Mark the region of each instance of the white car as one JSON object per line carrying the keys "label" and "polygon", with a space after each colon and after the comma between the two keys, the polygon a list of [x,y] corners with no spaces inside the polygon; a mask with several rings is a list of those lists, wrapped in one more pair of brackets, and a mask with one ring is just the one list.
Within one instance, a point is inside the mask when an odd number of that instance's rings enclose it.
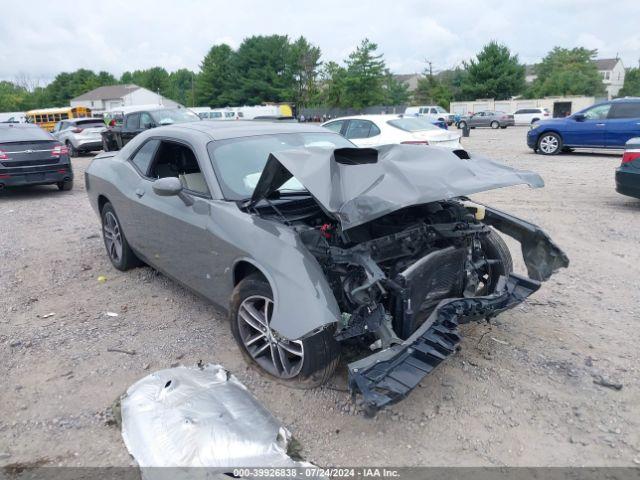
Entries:
{"label": "white car", "polygon": [[550,111],[546,108],[526,108],[520,109],[514,112],[514,120],[516,125],[530,125],[540,120],[550,118]]}
{"label": "white car", "polygon": [[322,126],[342,135],[359,147],[372,147],[390,144],[420,144],[444,147],[452,149],[461,149],[460,134],[439,128],[423,117],[396,115],[362,115],[358,116],[342,117],[326,122]]}
{"label": "white car", "polygon": [[429,106],[415,106],[406,108],[404,114],[407,116],[411,115],[414,116],[424,117],[434,122],[437,121],[445,121],[448,125],[452,125],[454,120],[454,115],[446,111],[443,107],[436,105]]}

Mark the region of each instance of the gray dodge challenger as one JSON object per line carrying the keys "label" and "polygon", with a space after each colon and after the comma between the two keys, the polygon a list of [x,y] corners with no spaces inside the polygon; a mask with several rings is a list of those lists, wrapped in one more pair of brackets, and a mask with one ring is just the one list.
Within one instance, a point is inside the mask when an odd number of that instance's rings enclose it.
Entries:
{"label": "gray dodge challenger", "polygon": [[[232,333],[246,359],[269,377],[291,386],[315,387],[329,380],[339,362],[341,350],[349,351],[349,387],[360,396],[367,415],[402,399],[442,361],[455,352],[460,339],[458,324],[486,320],[522,302],[558,269],[569,265],[567,257],[539,227],[509,214],[472,201],[466,195],[523,183],[535,188],[544,186],[541,177],[532,172],[515,169],[465,151],[414,145],[391,145],[361,150],[336,133],[309,124],[205,121],[157,128],[141,133],[120,151],[98,154],[86,171],[86,187],[93,207],[100,217],[107,254],[115,268],[123,271],[145,263],[228,311]],[[497,230],[519,241],[529,276],[514,274],[510,252]]]}

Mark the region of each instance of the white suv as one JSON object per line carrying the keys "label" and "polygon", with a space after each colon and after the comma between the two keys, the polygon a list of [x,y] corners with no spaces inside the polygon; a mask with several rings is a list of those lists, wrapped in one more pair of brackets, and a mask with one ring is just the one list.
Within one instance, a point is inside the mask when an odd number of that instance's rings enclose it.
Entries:
{"label": "white suv", "polygon": [[551,116],[547,108],[537,108],[526,108],[520,109],[514,112],[514,120],[516,125],[529,125],[534,123],[540,120],[548,118]]}

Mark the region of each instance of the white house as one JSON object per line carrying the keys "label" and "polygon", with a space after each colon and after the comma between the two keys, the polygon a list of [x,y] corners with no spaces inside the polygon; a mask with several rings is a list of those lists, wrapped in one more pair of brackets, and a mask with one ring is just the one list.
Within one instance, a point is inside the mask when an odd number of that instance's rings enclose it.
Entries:
{"label": "white house", "polygon": [[608,59],[598,59],[595,61],[607,93],[608,99],[615,97],[623,86],[625,75],[625,69],[621,59],[617,58],[610,58]]}
{"label": "white house", "polygon": [[133,84],[126,84],[124,85],[115,85],[99,87],[70,100],[70,107],[78,107],[80,106],[89,108],[95,113],[99,113],[116,108],[129,106],[154,104],[161,105],[171,108],[181,106],[176,102],[147,89]]}

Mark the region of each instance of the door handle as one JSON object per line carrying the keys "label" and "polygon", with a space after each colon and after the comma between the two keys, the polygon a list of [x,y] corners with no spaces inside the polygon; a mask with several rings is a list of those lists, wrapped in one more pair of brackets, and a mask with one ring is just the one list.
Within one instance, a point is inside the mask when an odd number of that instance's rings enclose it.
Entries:
{"label": "door handle", "polygon": [[605,126],[605,123],[597,123],[596,126],[600,127]]}
{"label": "door handle", "polygon": [[136,189],[135,191],[135,195],[139,198],[141,198],[144,194],[145,193],[144,190],[140,189]]}

